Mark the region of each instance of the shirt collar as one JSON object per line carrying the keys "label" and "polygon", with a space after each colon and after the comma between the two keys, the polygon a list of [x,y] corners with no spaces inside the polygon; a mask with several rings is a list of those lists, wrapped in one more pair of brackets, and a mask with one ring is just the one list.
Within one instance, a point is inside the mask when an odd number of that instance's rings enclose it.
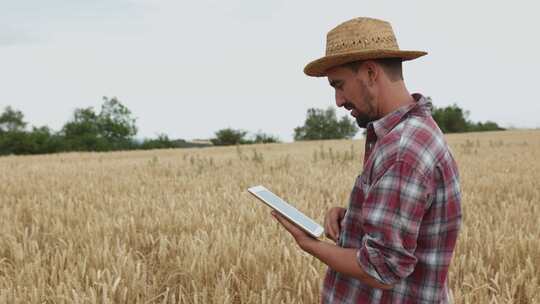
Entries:
{"label": "shirt collar", "polygon": [[429,100],[420,94],[416,93],[411,95],[416,102],[411,104],[407,105],[401,107],[381,118],[375,121],[368,123],[367,128],[367,133],[374,132],[377,138],[381,138],[385,136],[389,132],[400,122],[405,115],[411,112],[424,111],[431,112]]}

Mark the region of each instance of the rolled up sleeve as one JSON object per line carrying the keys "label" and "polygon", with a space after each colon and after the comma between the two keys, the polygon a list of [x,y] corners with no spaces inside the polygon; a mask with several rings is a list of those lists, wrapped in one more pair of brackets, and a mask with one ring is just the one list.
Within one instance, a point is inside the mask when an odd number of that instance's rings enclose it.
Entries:
{"label": "rolled up sleeve", "polygon": [[407,162],[399,161],[392,165],[376,180],[370,186],[366,186],[362,208],[362,226],[363,234],[360,248],[357,253],[357,261],[364,271],[383,284],[394,285],[411,274],[414,270],[417,260],[414,254],[416,249],[418,233],[424,213],[429,207],[429,198],[426,177]]}

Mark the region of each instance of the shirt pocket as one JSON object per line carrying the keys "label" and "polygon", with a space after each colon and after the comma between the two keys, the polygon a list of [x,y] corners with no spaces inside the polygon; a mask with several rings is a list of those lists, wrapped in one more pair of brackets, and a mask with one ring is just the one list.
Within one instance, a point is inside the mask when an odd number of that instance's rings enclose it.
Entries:
{"label": "shirt pocket", "polygon": [[367,196],[369,192],[371,185],[369,181],[369,179],[368,174],[362,174],[357,177],[357,179],[355,185],[356,190],[357,194],[356,200],[357,202],[361,202],[363,203]]}
{"label": "shirt pocket", "polygon": [[371,187],[371,185],[368,179],[365,175],[362,175],[361,179],[360,177],[360,188],[362,189],[363,199],[364,200],[365,200],[368,194]]}

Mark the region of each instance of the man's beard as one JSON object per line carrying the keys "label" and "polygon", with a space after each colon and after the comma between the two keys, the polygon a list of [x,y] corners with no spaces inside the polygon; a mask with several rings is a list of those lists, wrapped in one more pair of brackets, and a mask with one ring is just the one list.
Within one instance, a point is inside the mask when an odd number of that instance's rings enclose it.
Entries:
{"label": "man's beard", "polygon": [[[363,93],[361,97],[362,101],[366,105],[368,109],[367,113],[361,113],[357,108],[356,111],[357,112],[356,121],[360,128],[366,128],[369,123],[378,119],[376,115],[375,109],[373,103],[374,97],[369,92],[366,84],[361,80],[359,84]],[[351,105],[352,107],[352,103],[348,103]]]}
{"label": "man's beard", "polygon": [[367,128],[368,123],[369,123],[375,120],[375,119],[361,113],[358,113],[357,117],[356,118],[357,125],[361,128]]}

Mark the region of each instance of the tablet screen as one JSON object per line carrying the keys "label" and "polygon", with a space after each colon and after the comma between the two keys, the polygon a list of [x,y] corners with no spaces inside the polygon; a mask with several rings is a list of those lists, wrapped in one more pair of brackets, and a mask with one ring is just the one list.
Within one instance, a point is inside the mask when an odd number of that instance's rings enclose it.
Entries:
{"label": "tablet screen", "polygon": [[271,192],[267,190],[262,190],[255,193],[276,209],[282,213],[286,214],[293,219],[299,224],[309,230],[313,232],[317,231],[320,226],[308,217],[289,204],[284,201],[280,198]]}

